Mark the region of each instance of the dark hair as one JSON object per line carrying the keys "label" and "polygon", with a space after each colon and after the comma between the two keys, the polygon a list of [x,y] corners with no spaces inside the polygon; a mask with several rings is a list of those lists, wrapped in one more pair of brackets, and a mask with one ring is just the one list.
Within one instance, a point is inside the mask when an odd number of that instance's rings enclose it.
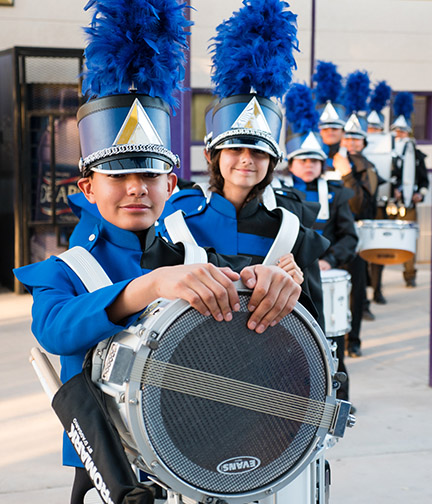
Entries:
{"label": "dark hair", "polygon": [[94,172],[89,168],[85,168],[81,174],[81,178],[85,178],[90,177],[92,176]]}
{"label": "dark hair", "polygon": [[[219,162],[220,160],[221,150],[213,149],[210,153],[210,161],[208,164],[210,190],[223,196],[224,179],[220,171]],[[273,156],[269,156],[269,166],[266,175],[263,180],[254,186],[249,193],[244,203],[245,204],[252,200],[261,196],[265,190],[266,186],[270,184],[273,178],[273,173],[277,163],[277,161]]]}

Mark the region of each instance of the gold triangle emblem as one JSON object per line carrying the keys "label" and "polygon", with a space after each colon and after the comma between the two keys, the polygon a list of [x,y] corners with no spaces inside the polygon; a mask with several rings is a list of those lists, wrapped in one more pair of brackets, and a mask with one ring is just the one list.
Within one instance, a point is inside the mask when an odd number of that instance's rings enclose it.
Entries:
{"label": "gold triangle emblem", "polygon": [[258,130],[265,131],[271,134],[271,131],[264,114],[258,101],[255,96],[246,106],[242,112],[238,117],[234,123],[232,124],[231,129],[242,128]]}
{"label": "gold triangle emblem", "polygon": [[162,141],[148,115],[137,98],[136,97],[112,145],[133,144],[151,144],[162,145]]}

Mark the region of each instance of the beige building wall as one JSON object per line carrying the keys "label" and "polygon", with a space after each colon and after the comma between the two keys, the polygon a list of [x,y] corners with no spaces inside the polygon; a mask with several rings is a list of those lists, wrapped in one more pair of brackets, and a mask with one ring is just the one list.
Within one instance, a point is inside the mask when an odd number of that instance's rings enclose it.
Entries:
{"label": "beige building wall", "polygon": [[[343,75],[355,70],[368,70],[372,81],[387,80],[394,90],[427,91],[432,89],[432,0],[315,0],[315,59],[335,62]],[[243,4],[240,0],[196,0],[194,5],[197,10],[191,13],[194,20],[192,46],[192,86],[197,87],[208,87],[210,83],[209,77],[210,61],[207,50],[209,39],[216,34],[215,27]],[[301,53],[297,56],[298,69],[293,76],[295,80],[309,83],[310,71],[312,0],[290,0],[290,9],[298,15],[298,27]]]}
{"label": "beige building wall", "polygon": [[84,34],[81,28],[89,23],[90,15],[82,10],[87,0],[14,0],[15,6],[0,6],[0,51],[16,46],[72,48],[80,48],[85,46]]}
{"label": "beige building wall", "polygon": [[[432,0],[315,0],[316,25],[315,30],[315,58],[336,62],[342,75],[358,69],[369,71],[373,81],[386,79],[394,90],[429,91],[432,87]],[[82,10],[87,0],[15,0],[15,6],[0,6],[0,50],[16,46],[57,47],[78,48],[85,46],[85,35],[82,29],[90,21],[90,14]],[[192,28],[191,61],[192,87],[210,87],[210,59],[207,51],[210,38],[214,36],[216,26],[243,5],[241,0],[193,0],[192,20],[196,23]],[[309,82],[310,65],[312,0],[290,0],[290,9],[298,15],[298,25],[301,52],[297,56],[298,69],[295,73],[294,80]]]}
{"label": "beige building wall", "polygon": [[[385,79],[395,91],[432,91],[432,0],[315,0],[315,59],[335,62],[343,76],[354,70],[368,70],[373,83]],[[82,10],[88,0],[16,0],[13,7],[0,6],[0,50],[16,46],[71,48],[85,47],[85,36],[82,27],[88,25],[91,14]],[[215,27],[243,5],[241,0],[195,0],[191,3],[196,10],[191,11],[191,16],[195,24],[192,28],[191,55],[191,84],[193,88],[211,88],[210,71],[211,62],[208,51],[210,40],[215,34]],[[294,81],[310,83],[312,0],[290,0],[290,9],[298,15],[299,40],[301,52],[296,56],[298,68],[294,75]],[[192,166],[199,169],[205,165],[201,147],[192,147]],[[422,231],[424,244],[420,248],[428,253],[430,241],[430,221]],[[422,145],[422,150],[428,154],[427,165],[432,169],[432,145]],[[427,205],[422,211],[426,218],[429,214],[430,196],[428,194]]]}

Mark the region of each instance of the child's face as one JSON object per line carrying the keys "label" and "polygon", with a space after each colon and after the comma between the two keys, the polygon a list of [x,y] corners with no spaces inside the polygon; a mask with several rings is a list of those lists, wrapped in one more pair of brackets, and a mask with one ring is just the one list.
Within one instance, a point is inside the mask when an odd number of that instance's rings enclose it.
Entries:
{"label": "child's face", "polygon": [[342,146],[346,147],[349,153],[352,154],[360,153],[363,149],[365,145],[363,138],[347,137],[345,137],[342,141]]}
{"label": "child's face", "polygon": [[262,181],[265,177],[269,168],[270,158],[269,154],[260,150],[240,147],[234,147],[232,148],[226,148],[222,149],[219,161],[219,166],[221,174],[224,180],[224,191],[231,186],[245,189],[248,192],[256,185]]}
{"label": "child's face", "polygon": [[409,137],[409,132],[400,129],[396,129],[395,131],[395,135],[397,139],[404,139]]}
{"label": "child's face", "polygon": [[294,175],[302,180],[307,183],[311,182],[320,176],[322,168],[322,161],[315,159],[307,158],[309,159],[304,159],[294,158],[291,163],[290,170]]}
{"label": "child's face", "polygon": [[341,128],[322,128],[321,130],[320,128],[320,133],[323,143],[330,146],[340,142],[343,136],[343,129]]}
{"label": "child's face", "polygon": [[166,201],[172,193],[176,185],[177,177],[173,174],[130,173],[118,175],[108,175],[95,172],[92,177],[83,178],[78,181],[78,185],[88,200],[96,205],[103,218],[120,228],[135,232],[147,229],[160,217]]}

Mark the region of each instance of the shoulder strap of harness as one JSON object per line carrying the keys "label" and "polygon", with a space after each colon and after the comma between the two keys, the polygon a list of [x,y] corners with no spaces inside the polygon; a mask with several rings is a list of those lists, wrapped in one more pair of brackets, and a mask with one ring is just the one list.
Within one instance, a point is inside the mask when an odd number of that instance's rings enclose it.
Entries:
{"label": "shoulder strap of harness", "polygon": [[[266,257],[262,263],[266,265],[275,265],[280,257],[285,254],[291,252],[297,239],[300,223],[298,217],[284,208],[278,207],[274,208],[281,213],[282,217],[281,224],[277,235]],[[169,216],[165,218],[164,222],[167,231],[174,243],[181,242],[185,245],[185,251],[192,258],[198,257],[199,260],[192,259],[192,262],[184,262],[187,264],[191,264],[195,262],[207,262],[207,256],[205,250],[198,246],[185,221],[182,210],[178,210]],[[190,245],[194,246],[189,253],[186,249],[186,245],[190,249]],[[205,253],[205,259],[202,257]]]}
{"label": "shoulder strap of harness", "polygon": [[182,210],[178,210],[164,218],[165,227],[173,243],[182,242],[187,242],[192,244],[197,245],[197,244],[184,219],[184,214]]}
{"label": "shoulder strap of harness", "polygon": [[185,221],[183,212],[182,210],[178,210],[172,214],[171,214],[164,219],[165,227],[173,243],[181,242],[184,246],[185,250],[185,257],[184,264],[208,263],[207,252],[197,244]]}
{"label": "shoulder strap of harness", "polygon": [[97,260],[84,247],[76,246],[60,254],[58,257],[64,261],[77,275],[90,293],[101,288],[112,284],[111,280]]}
{"label": "shoulder strap of harness", "polygon": [[267,185],[262,195],[262,200],[263,204],[266,208],[270,210],[274,210],[277,206],[276,196],[275,195],[273,187],[269,184],[270,185]]}
{"label": "shoulder strap of harness", "polygon": [[329,211],[328,188],[328,184],[326,180],[320,177],[317,182],[318,196],[319,201],[320,205],[320,210],[317,219],[322,220],[329,220]]}
{"label": "shoulder strap of harness", "polygon": [[284,208],[280,207],[274,208],[281,213],[282,217],[281,224],[277,235],[273,243],[262,264],[267,265],[276,265],[281,256],[290,252],[293,248],[298,236],[300,225],[300,221],[296,215]]}
{"label": "shoulder strap of harness", "polygon": [[[79,246],[76,246],[58,255],[58,257],[66,263],[82,281],[88,292],[93,292],[101,288],[112,285],[112,282],[102,267],[92,254],[84,248]],[[208,263],[207,254],[205,250],[195,244],[183,242],[185,253],[184,264]]]}

